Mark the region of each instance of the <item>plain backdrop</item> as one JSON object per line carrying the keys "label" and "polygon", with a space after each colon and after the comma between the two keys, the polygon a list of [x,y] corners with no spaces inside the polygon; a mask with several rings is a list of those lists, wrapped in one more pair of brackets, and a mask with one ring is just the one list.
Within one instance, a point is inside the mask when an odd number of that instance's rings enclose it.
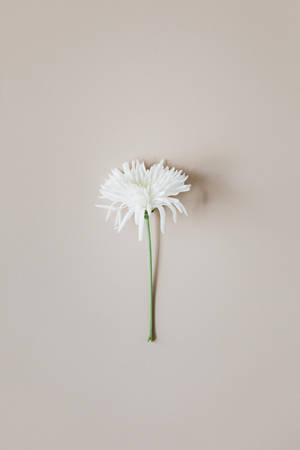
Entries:
{"label": "plain backdrop", "polygon": [[[300,450],[299,294],[300,290],[299,135],[300,102],[299,85],[300,6],[298,1],[236,0],[72,0],[5,0],[1,4],[0,46],[1,80],[1,204],[1,449],[15,450]],[[104,220],[105,212],[95,208],[99,186],[112,168],[136,157],[150,164],[163,159],[190,174],[192,191],[181,196],[190,216],[181,216],[175,226],[168,215],[166,235],[159,236],[157,214],[151,217],[156,272],[156,342],[148,345],[148,265],[146,240],[139,244],[133,221],[119,234]]]}

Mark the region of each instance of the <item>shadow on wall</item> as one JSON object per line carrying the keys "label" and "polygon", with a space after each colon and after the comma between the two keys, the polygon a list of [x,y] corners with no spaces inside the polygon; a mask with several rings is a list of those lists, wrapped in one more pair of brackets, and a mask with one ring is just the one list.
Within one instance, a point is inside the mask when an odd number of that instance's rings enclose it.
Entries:
{"label": "shadow on wall", "polygon": [[188,194],[184,193],[179,194],[178,197],[184,204],[191,215],[202,215],[204,212],[204,207],[217,202],[227,200],[231,197],[228,184],[225,179],[224,175],[216,172],[212,173],[204,169],[203,170],[185,168],[181,169],[190,177],[185,182],[192,185],[191,190]]}
{"label": "shadow on wall", "polygon": [[[192,185],[191,191],[187,193],[182,193],[177,196],[183,202],[187,209],[189,214],[193,215],[200,215],[204,213],[204,207],[220,202],[229,204],[233,199],[233,193],[228,178],[230,176],[229,172],[231,171],[229,160],[217,155],[214,155],[210,158],[184,167],[179,162],[179,164],[171,160],[165,160],[165,165],[171,168],[174,167],[177,169],[181,170],[189,176],[186,183]],[[155,161],[151,160],[146,162],[146,166],[148,167],[158,162],[157,160]]]}
{"label": "shadow on wall", "polygon": [[[203,215],[204,209],[208,204],[212,204],[221,201],[230,202],[231,192],[225,178],[225,173],[228,172],[228,161],[223,162],[219,160],[217,164],[208,164],[203,163],[203,168],[195,168],[184,167],[168,160],[166,163],[167,166],[181,169],[185,173],[189,176],[186,183],[192,185],[191,191],[187,193],[182,193],[177,196],[186,207],[190,215],[194,217]],[[154,310],[153,325],[153,341],[157,338],[155,318],[156,316],[156,296],[159,272],[160,256],[160,239],[161,239],[159,214],[155,213],[155,223],[156,239],[154,251],[153,295],[153,306]],[[147,166],[157,163],[152,161]],[[211,163],[215,163],[216,161],[211,161]],[[212,169],[210,171],[208,165]]]}

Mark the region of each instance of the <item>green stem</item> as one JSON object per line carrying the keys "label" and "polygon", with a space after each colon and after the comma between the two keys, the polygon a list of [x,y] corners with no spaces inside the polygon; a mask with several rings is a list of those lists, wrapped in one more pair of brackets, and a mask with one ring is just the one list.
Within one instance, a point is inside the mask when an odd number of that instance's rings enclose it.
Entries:
{"label": "green stem", "polygon": [[150,225],[149,216],[147,211],[145,211],[144,217],[146,222],[148,238],[149,259],[150,291],[150,314],[149,333],[148,342],[152,342],[153,340],[153,314],[154,310],[153,299],[153,287],[152,266],[152,253],[151,238]]}

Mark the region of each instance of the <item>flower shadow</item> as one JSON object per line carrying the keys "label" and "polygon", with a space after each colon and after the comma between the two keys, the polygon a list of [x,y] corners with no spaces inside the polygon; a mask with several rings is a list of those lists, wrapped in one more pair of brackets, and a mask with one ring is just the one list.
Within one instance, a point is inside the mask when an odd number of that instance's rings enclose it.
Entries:
{"label": "flower shadow", "polygon": [[[202,169],[193,168],[180,166],[185,174],[189,175],[186,184],[191,184],[191,190],[187,193],[181,193],[177,196],[182,201],[186,208],[189,215],[197,216],[201,216],[204,214],[204,210],[208,205],[212,205],[216,203],[232,201],[234,196],[234,193],[226,178],[226,174],[228,171],[228,167],[220,160],[217,165],[213,160],[212,162],[204,164]],[[168,161],[168,165],[171,167],[178,166],[172,162]]]}
{"label": "flower shadow", "polygon": [[[186,208],[189,215],[197,219],[203,216],[208,205],[225,201],[225,203],[232,199],[233,192],[226,179],[226,173],[228,169],[225,164],[221,161],[216,164],[205,164],[202,170],[198,170],[197,168],[183,167],[179,164],[174,163],[169,160],[165,163],[170,167],[180,167],[184,173],[188,174],[187,184],[191,184],[191,191],[187,193],[181,193],[177,196],[182,201]],[[154,261],[153,286],[153,341],[157,339],[156,315],[157,307],[157,289],[159,278],[159,272],[161,252],[161,243],[160,220],[158,211],[155,211],[154,215],[155,229],[155,237],[153,249]],[[168,216],[171,213],[167,211]],[[150,165],[154,163],[153,160]]]}

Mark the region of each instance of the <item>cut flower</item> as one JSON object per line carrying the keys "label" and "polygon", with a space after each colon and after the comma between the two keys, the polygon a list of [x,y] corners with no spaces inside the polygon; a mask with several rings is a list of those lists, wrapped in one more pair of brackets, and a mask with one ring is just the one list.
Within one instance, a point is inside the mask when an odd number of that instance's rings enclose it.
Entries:
{"label": "cut flower", "polygon": [[187,214],[186,210],[181,201],[173,197],[180,193],[189,191],[191,186],[184,183],[188,177],[181,171],[165,166],[163,160],[147,169],[146,168],[144,162],[132,161],[131,165],[126,161],[122,166],[122,170],[114,168],[108,178],[100,188],[100,198],[112,202],[108,205],[96,205],[97,207],[104,208],[108,210],[106,218],[108,220],[112,212],[116,212],[115,221],[115,228],[120,232],[128,220],[133,216],[138,229],[138,234],[139,240],[142,240],[144,227],[145,215],[146,211],[149,217],[155,209],[159,209],[161,232],[165,232],[165,211],[164,207],[168,207],[172,213],[174,222],[176,222],[177,211]]}

